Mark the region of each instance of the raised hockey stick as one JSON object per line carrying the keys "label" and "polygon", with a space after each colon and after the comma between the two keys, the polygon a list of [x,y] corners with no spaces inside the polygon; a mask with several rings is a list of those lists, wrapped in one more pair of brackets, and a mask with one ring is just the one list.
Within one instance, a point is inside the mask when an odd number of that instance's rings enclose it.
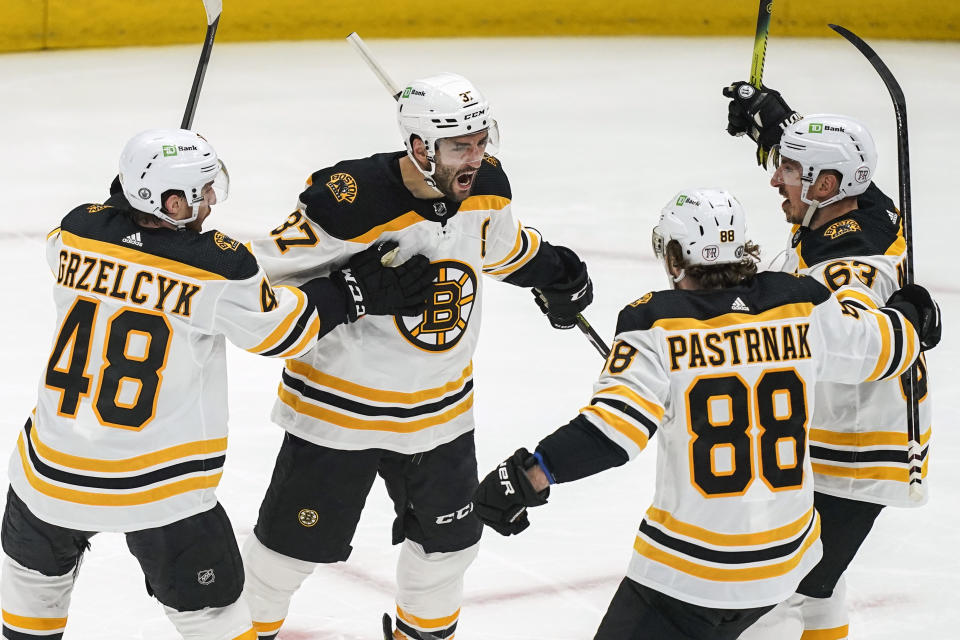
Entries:
{"label": "raised hockey stick", "polygon": [[[759,5],[750,75],[750,84],[759,90],[761,87],[769,32],[769,28],[772,12],[773,0],[759,0]],[[763,167],[766,167],[768,151],[758,146],[757,157]]]}
{"label": "raised hockey stick", "polygon": [[[345,38],[357,51],[394,99],[399,100],[401,92],[396,84],[390,77],[381,65],[377,62],[372,53],[361,38],[355,31]],[[609,356],[610,349],[582,314],[577,314],[577,325],[591,343],[605,359]]]}
{"label": "raised hockey stick", "polygon": [[200,57],[181,124],[181,129],[191,129],[200,93],[209,61],[222,10],[222,0],[203,0],[208,25]]}
{"label": "raised hockey stick", "polygon": [[[903,231],[906,248],[905,284],[914,283],[913,244],[907,116],[905,98],[902,89],[890,70],[873,49],[858,36],[842,26],[829,24],[830,28],[837,32],[856,47],[867,59],[875,69],[888,90],[892,100],[896,119],[898,158],[899,192],[899,206],[903,221]],[[919,501],[923,498],[922,477],[922,450],[919,440],[919,412],[917,367],[916,362],[908,371],[907,401],[908,405],[907,418],[910,495],[912,499]]]}

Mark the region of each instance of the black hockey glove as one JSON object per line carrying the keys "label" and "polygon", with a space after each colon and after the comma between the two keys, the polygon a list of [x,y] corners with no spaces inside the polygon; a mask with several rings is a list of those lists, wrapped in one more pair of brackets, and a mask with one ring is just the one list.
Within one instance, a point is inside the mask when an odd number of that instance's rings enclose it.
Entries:
{"label": "black hockey glove", "polygon": [[539,308],[548,318],[552,326],[557,329],[570,329],[576,326],[577,316],[593,301],[593,285],[588,275],[586,266],[575,252],[564,246],[555,246],[556,250],[564,264],[566,276],[555,283],[545,287],[532,289],[535,300]]}
{"label": "black hockey glove", "polygon": [[437,273],[425,256],[416,254],[399,266],[388,266],[393,250],[399,245],[391,241],[374,245],[354,255],[349,259],[345,268],[333,272],[329,277],[346,291],[347,320],[352,322],[365,315],[394,315],[415,316],[423,313]]}
{"label": "black hockey glove", "polygon": [[739,136],[746,134],[758,145],[757,154],[758,165],[766,166],[763,159],[774,145],[779,143],[784,128],[802,117],[785,103],[779,92],[763,86],[758,90],[748,82],[739,81],[734,83],[723,89],[723,95],[731,100],[728,107],[728,121],[727,130],[730,135]]}
{"label": "black hockey glove", "polygon": [[932,349],[940,343],[942,330],[940,309],[925,288],[916,284],[908,284],[891,295],[885,305],[902,313],[913,325],[916,329],[921,343],[921,349],[924,351]]}
{"label": "black hockey glove", "polygon": [[537,465],[537,461],[525,448],[521,448],[486,476],[480,483],[474,497],[475,512],[482,522],[504,536],[518,534],[527,528],[530,523],[526,512],[527,508],[546,504],[549,493],[549,486],[540,492],[536,492],[526,475],[526,470]]}

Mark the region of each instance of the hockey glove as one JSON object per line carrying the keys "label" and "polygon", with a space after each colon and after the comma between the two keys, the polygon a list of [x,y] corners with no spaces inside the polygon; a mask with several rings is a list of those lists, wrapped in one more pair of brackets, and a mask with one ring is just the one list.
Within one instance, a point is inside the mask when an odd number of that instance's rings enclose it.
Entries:
{"label": "hockey glove", "polygon": [[555,246],[559,256],[564,264],[566,276],[558,282],[545,287],[532,289],[535,300],[539,308],[548,318],[552,326],[557,329],[570,329],[576,326],[577,316],[593,301],[593,285],[588,275],[586,266],[575,252],[566,247]]}
{"label": "hockey glove", "polygon": [[764,159],[772,147],[779,142],[785,127],[803,117],[785,103],[779,92],[762,86],[758,89],[747,82],[740,81],[723,88],[723,95],[731,100],[728,107],[728,121],[727,130],[730,135],[739,136],[746,134],[758,145],[757,154],[758,164],[766,167]]}
{"label": "hockey glove", "polygon": [[893,293],[884,306],[895,309],[904,315],[914,326],[920,339],[922,351],[931,350],[939,344],[942,330],[940,309],[925,288],[916,284],[908,284]]}
{"label": "hockey glove", "polygon": [[330,277],[346,292],[347,321],[352,322],[365,315],[394,315],[415,316],[424,312],[437,272],[424,255],[415,255],[399,266],[387,266],[398,243],[390,241],[377,244],[354,255],[349,259],[346,267],[332,273]]}
{"label": "hockey glove", "polygon": [[549,487],[539,492],[535,491],[526,474],[526,470],[537,465],[536,459],[525,448],[521,448],[486,476],[480,483],[474,497],[475,512],[482,522],[504,536],[518,534],[527,528],[530,523],[526,512],[527,508],[546,504],[549,493]]}

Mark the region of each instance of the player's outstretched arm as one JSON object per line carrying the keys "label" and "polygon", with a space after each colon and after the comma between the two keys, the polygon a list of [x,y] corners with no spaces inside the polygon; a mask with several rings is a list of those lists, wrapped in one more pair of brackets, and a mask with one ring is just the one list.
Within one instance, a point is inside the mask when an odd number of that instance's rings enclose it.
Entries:
{"label": "player's outstretched arm", "polygon": [[733,136],[741,136],[745,134],[758,145],[757,156],[758,164],[765,166],[763,159],[773,146],[779,143],[782,133],[786,126],[799,120],[802,116],[787,105],[779,92],[764,86],[757,88],[745,81],[739,81],[723,88],[723,95],[729,99],[727,132]]}

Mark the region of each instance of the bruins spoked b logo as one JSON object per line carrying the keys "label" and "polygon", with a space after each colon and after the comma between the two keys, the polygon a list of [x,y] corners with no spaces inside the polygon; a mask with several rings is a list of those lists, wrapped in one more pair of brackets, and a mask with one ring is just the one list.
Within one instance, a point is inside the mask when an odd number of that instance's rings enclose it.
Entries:
{"label": "bruins spoked b logo", "polygon": [[434,283],[433,290],[426,309],[422,315],[411,317],[397,315],[395,319],[396,325],[403,336],[416,347],[429,351],[444,351],[455,346],[466,330],[475,300],[477,283],[476,276],[471,268],[463,262],[447,260],[433,263],[438,269],[438,276]]}

